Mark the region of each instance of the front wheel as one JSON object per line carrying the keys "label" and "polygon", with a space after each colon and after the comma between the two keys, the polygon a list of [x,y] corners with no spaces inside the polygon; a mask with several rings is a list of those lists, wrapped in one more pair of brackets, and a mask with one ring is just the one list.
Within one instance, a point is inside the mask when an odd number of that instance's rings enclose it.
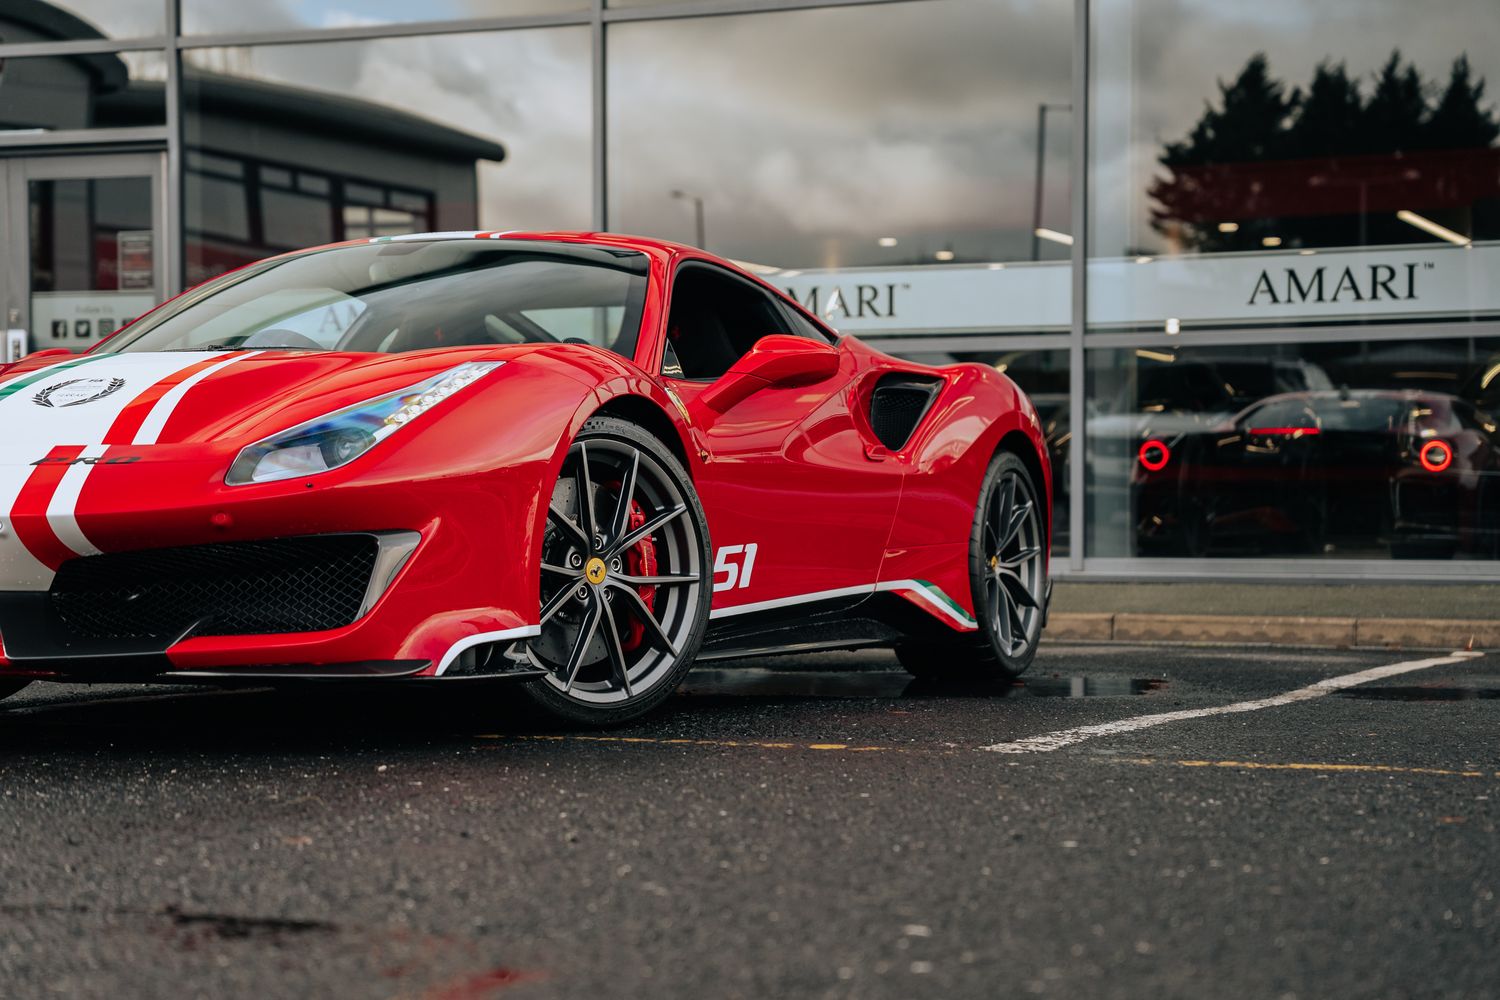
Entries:
{"label": "front wheel", "polygon": [[970,582],[979,626],[976,635],[947,642],[902,644],[895,649],[901,664],[916,677],[944,680],[1009,679],[1021,675],[1033,661],[1040,638],[1046,582],[1046,537],[1038,494],[1024,463],[1013,453],[1001,452],[991,462],[979,495],[969,546]]}
{"label": "front wheel", "polygon": [[588,420],[572,445],[552,495],[542,544],[540,635],[530,642],[525,655],[546,674],[524,686],[528,694],[547,711],[572,722],[593,726],[619,725],[658,706],[680,684],[702,643],[710,606],[708,530],[704,513],[686,470],[660,441],[634,424],[606,416]]}

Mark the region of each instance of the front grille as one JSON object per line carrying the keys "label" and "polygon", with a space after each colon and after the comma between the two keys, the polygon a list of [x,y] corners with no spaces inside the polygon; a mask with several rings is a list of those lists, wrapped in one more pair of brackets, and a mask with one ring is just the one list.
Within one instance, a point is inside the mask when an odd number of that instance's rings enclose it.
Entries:
{"label": "front grille", "polygon": [[352,623],[359,614],[377,558],[378,540],[370,534],[339,534],[191,546],[75,558],[61,566],[50,592],[51,606],[65,628],[76,636],[103,639],[176,639],[195,624],[194,635],[242,635],[329,630]]}

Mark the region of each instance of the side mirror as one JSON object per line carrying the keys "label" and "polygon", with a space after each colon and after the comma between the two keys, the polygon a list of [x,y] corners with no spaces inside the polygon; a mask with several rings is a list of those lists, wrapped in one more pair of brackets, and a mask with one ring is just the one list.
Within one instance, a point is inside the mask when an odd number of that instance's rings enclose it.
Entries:
{"label": "side mirror", "polygon": [[723,413],[759,390],[771,387],[792,387],[811,384],[831,378],[839,369],[838,349],[826,343],[788,335],[770,335],[762,338],[723,375],[700,396],[701,403],[716,412]]}

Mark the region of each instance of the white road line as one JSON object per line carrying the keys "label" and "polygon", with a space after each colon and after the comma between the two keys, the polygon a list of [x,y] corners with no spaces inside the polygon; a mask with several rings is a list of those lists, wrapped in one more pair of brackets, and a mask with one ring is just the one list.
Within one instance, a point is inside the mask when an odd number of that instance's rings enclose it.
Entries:
{"label": "white road line", "polygon": [[1213,707],[1140,716],[1045,734],[988,746],[980,749],[1000,753],[1017,754],[1054,751],[1096,737],[1132,732],[1170,723],[1208,717],[1256,711],[1320,698],[1341,690],[1404,673],[1457,663],[1484,655],[1479,652],[1458,651],[1446,656],[1391,664],[1332,678],[1273,697]]}

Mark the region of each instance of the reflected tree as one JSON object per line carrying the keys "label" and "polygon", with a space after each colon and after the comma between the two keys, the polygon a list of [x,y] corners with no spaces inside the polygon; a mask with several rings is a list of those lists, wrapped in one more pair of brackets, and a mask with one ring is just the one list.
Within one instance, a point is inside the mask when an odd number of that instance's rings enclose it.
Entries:
{"label": "reflected tree", "polygon": [[1152,226],[1180,250],[1215,251],[1432,242],[1435,237],[1396,218],[1396,211],[1409,209],[1474,239],[1500,238],[1500,118],[1485,102],[1485,80],[1476,77],[1466,55],[1454,60],[1445,86],[1431,84],[1395,50],[1376,75],[1368,94],[1343,63],[1321,62],[1305,91],[1274,78],[1264,52],[1253,55],[1233,81],[1218,83],[1218,94],[1183,140],[1166,143],[1158,160],[1167,171],[1152,183]]}

